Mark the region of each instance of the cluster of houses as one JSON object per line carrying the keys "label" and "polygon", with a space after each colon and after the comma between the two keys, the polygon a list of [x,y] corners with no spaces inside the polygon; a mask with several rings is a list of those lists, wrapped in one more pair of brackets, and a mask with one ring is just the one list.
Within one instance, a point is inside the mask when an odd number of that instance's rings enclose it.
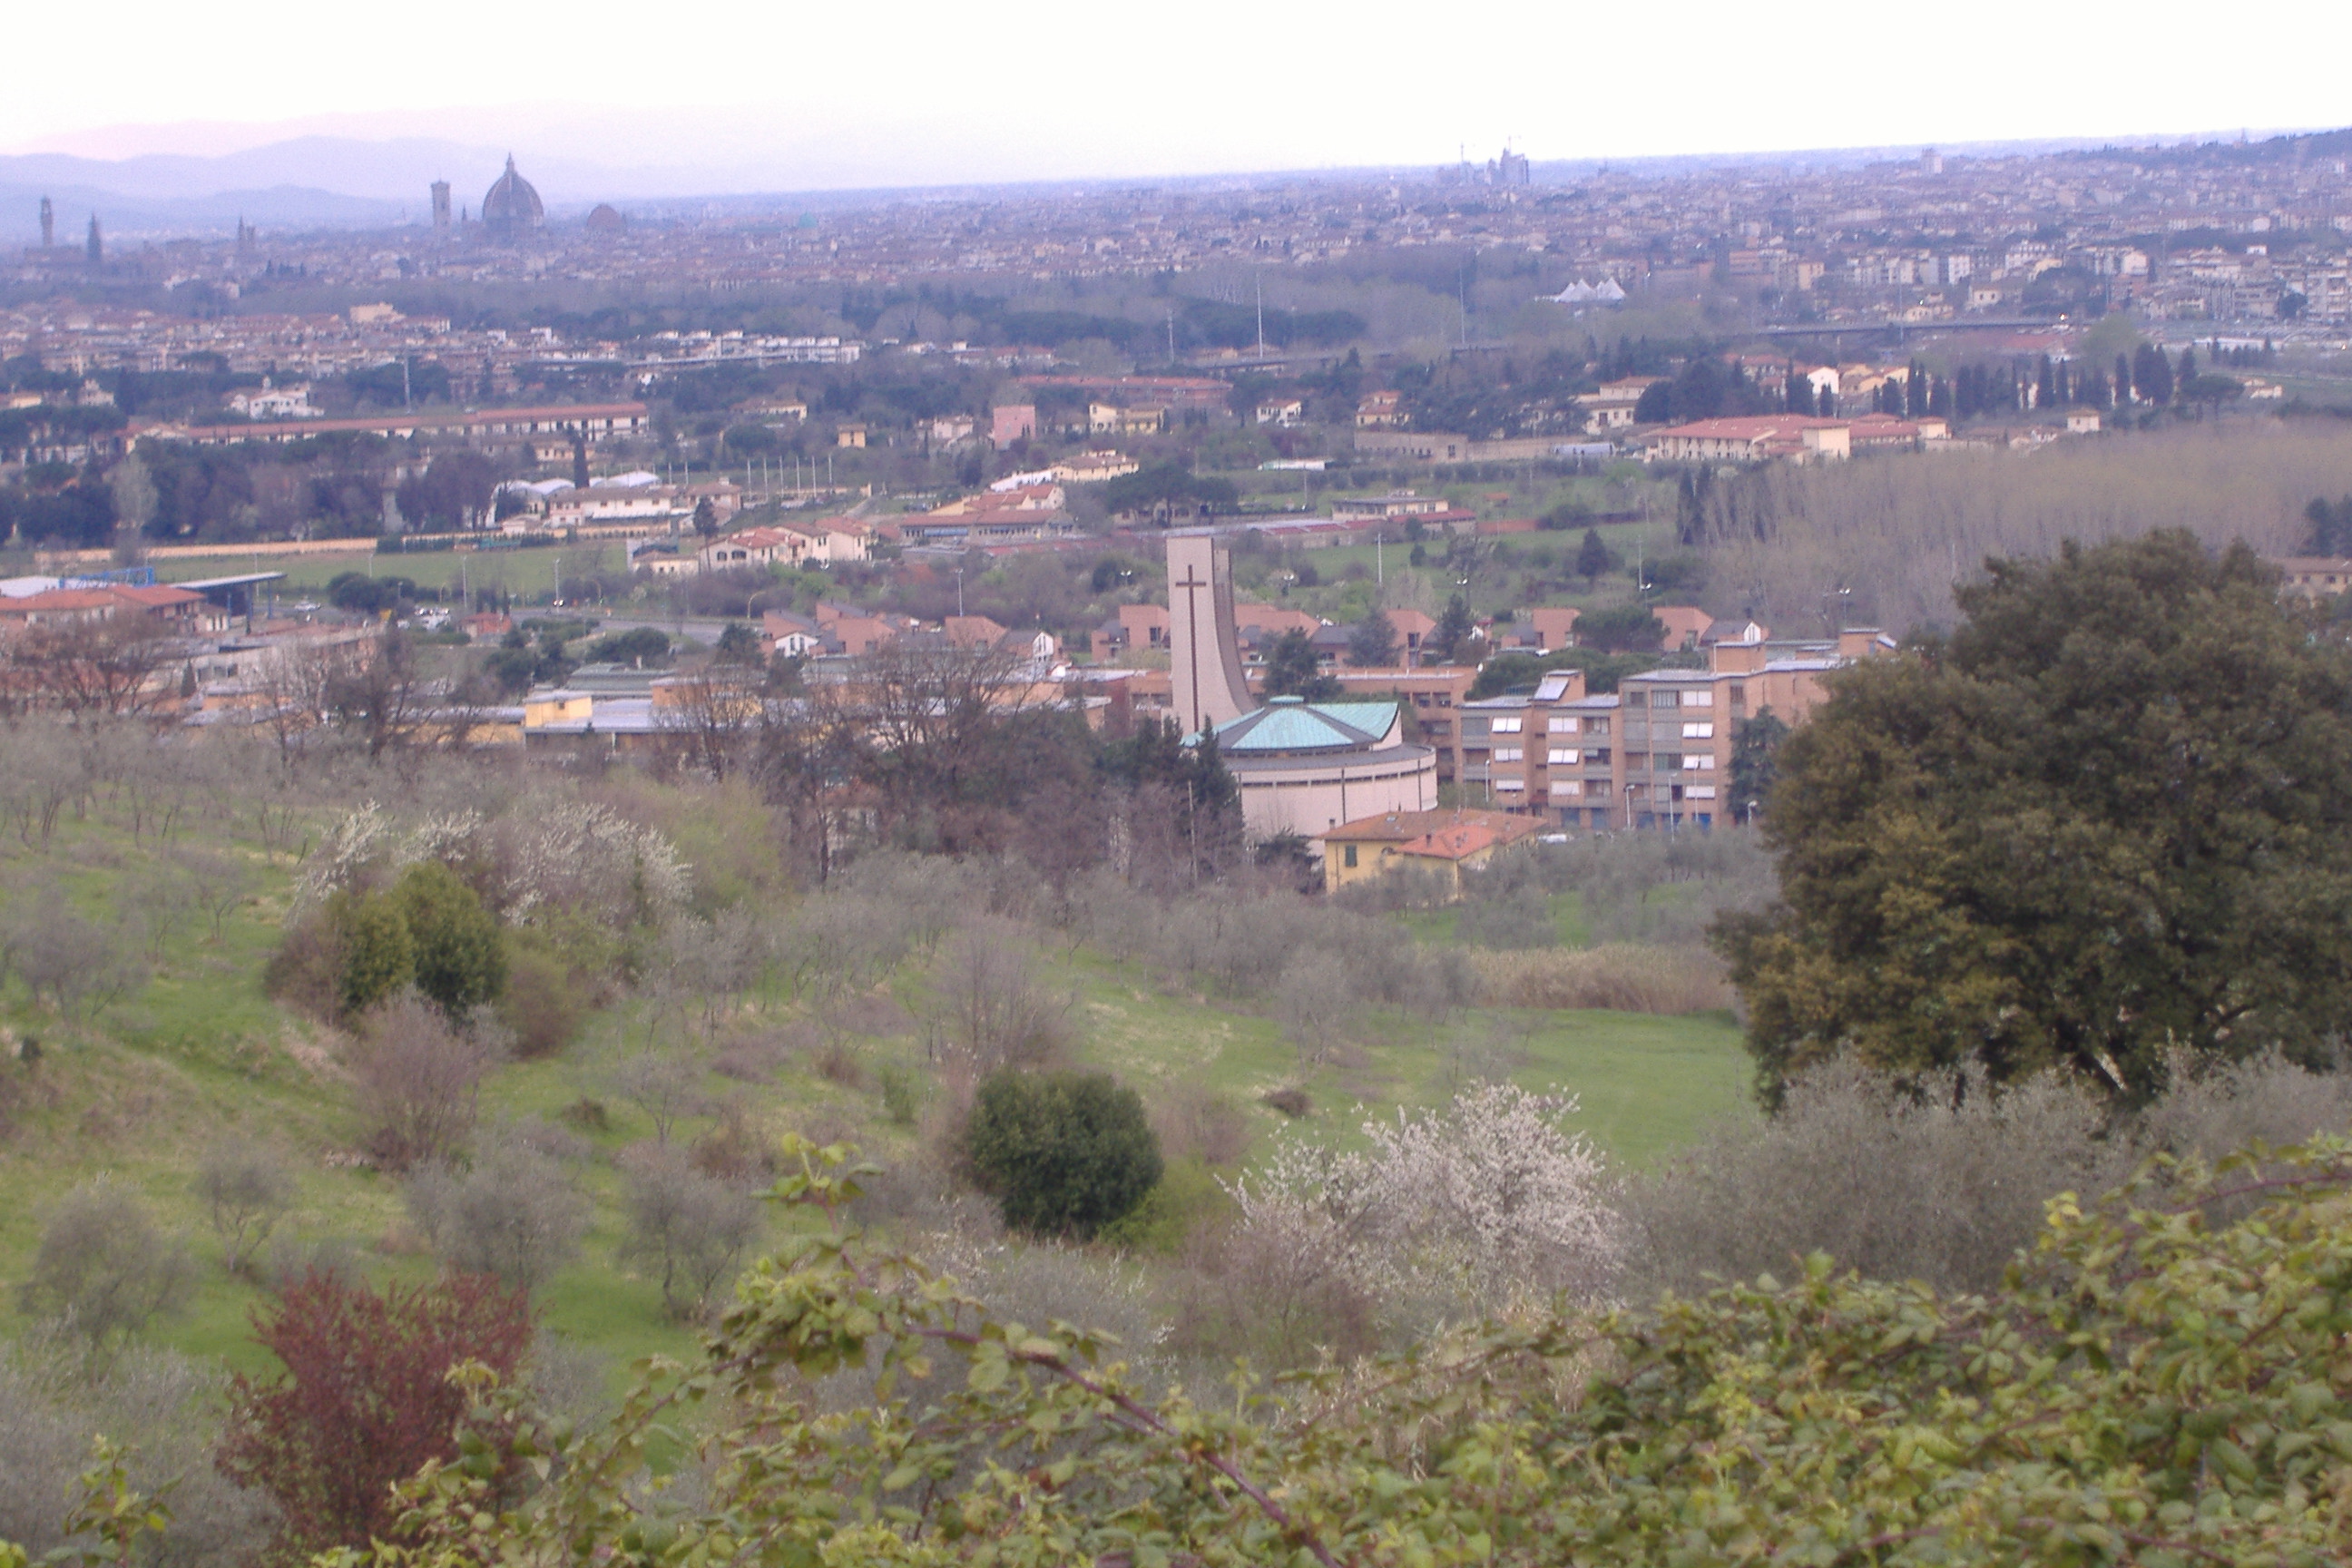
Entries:
{"label": "cluster of houses", "polygon": [[72,626],[119,620],[142,622],[168,636],[192,636],[227,629],[227,612],[194,589],[143,581],[108,581],[104,577],[86,578],[25,576],[0,580],[0,643],[32,628],[57,629]]}

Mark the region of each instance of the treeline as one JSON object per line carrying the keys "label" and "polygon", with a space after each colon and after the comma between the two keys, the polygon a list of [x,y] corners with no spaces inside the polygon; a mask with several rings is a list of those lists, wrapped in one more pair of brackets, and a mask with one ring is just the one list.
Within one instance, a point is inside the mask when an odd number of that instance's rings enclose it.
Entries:
{"label": "treeline", "polygon": [[386,531],[388,502],[407,527],[451,529],[480,525],[490,518],[496,485],[516,471],[511,461],[464,448],[440,453],[421,471],[399,477],[405,461],[394,444],[376,437],[331,435],[284,445],[211,447],[151,441],[113,467],[53,465],[29,470],[17,485],[0,487],[0,538],[13,532],[24,545],[58,548],[104,548],[116,542],[119,529],[152,542],[239,542],[276,537],[367,537]]}
{"label": "treeline", "polygon": [[1685,512],[1683,540],[1706,553],[1712,583],[1742,584],[1741,597],[1725,608],[1752,614],[1783,636],[1830,630],[1830,618],[1903,633],[1916,626],[1952,623],[1952,586],[1973,579],[1988,556],[2047,557],[2067,538],[2089,542],[2136,535],[2158,528],[2185,528],[2216,547],[2241,537],[2266,554],[2294,554],[2306,543],[2310,498],[2352,493],[2352,452],[2330,432],[2268,426],[2244,429],[2207,427],[2120,435],[2051,447],[2024,461],[2004,452],[1953,452],[1917,461],[1859,462],[1801,468],[1774,464],[1712,483]]}
{"label": "treeline", "polygon": [[[1003,302],[966,297],[958,305],[959,313],[971,316],[991,341],[1008,344],[1061,347],[1090,339],[1098,340],[1148,362],[1167,357],[1171,323],[1166,314],[1152,320],[1075,310],[1046,310],[1007,307]],[[1255,305],[1180,296],[1170,301],[1175,351],[1179,355],[1205,348],[1251,349],[1258,342],[1262,316]],[[1347,310],[1313,310],[1267,305],[1262,312],[1264,341],[1272,347],[1332,347],[1364,336],[1368,327],[1363,316]]]}

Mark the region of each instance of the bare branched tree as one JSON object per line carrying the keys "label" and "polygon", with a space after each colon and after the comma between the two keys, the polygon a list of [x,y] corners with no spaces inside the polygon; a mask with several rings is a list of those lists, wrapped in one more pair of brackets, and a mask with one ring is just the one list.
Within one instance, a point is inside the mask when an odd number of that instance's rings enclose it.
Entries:
{"label": "bare branched tree", "polygon": [[684,766],[716,782],[723,782],[749,760],[765,719],[764,672],[755,666],[715,660],[673,676],[657,689],[654,713],[672,751]]}
{"label": "bare branched tree", "polygon": [[329,678],[325,692],[326,706],[344,731],[359,739],[371,761],[415,743],[429,723],[431,710],[412,649],[404,633],[388,630],[343,662]]}
{"label": "bare branched tree", "polygon": [[142,1331],[155,1317],[178,1310],[193,1283],[193,1272],[184,1247],[158,1230],[145,1205],[121,1183],[102,1175],[71,1189],[49,1215],[29,1275],[22,1288],[22,1306],[28,1315],[57,1320],[99,1351]]}
{"label": "bare branched tree", "polygon": [[292,1173],[273,1148],[243,1136],[216,1142],[205,1152],[199,1164],[194,1184],[197,1196],[204,1202],[215,1234],[223,1247],[226,1267],[232,1275],[247,1271],[296,1194]]}
{"label": "bare branched tree", "polygon": [[0,728],[0,814],[14,825],[20,841],[27,847],[47,849],[64,809],[80,795],[86,783],[79,759],[62,727],[44,720],[27,720]]}
{"label": "bare branched tree", "polygon": [[703,1087],[708,1068],[699,1058],[682,1052],[648,1051],[632,1058],[616,1070],[612,1080],[614,1092],[646,1113],[653,1122],[657,1142],[667,1145],[674,1125],[682,1115],[696,1114],[708,1100]]}
{"label": "bare branched tree", "polygon": [[984,1073],[1003,1066],[1032,1066],[1058,1057],[1069,1044],[1067,1018],[1076,996],[1052,991],[1039,981],[1024,931],[1010,921],[985,920],[961,929],[949,939],[935,973],[940,1031],[947,1042]]}
{"label": "bare branched tree", "polygon": [[576,1255],[590,1217],[590,1207],[559,1162],[513,1138],[493,1142],[469,1169],[459,1171],[440,1163],[421,1167],[403,1187],[406,1205],[446,1267],[457,1272],[492,1275],[511,1287],[528,1290],[541,1287]]}
{"label": "bare branched tree", "polygon": [[34,626],[11,641],[6,651],[7,687],[24,706],[64,712],[80,721],[100,717],[151,712],[173,700],[173,688],[163,673],[179,660],[180,645],[165,626],[145,616],[129,614]]}
{"label": "bare branched tree", "polygon": [[1283,971],[1276,990],[1275,1012],[1286,1037],[1292,1041],[1304,1063],[1318,1063],[1350,1037],[1362,1008],[1362,993],[1344,960],[1327,951],[1310,950],[1297,953]]}
{"label": "bare branched tree", "polygon": [[479,1083],[490,1062],[482,1043],[454,1031],[442,1011],[411,993],[385,1004],[364,1022],[364,1041],[354,1066],[360,1110],[368,1125],[371,1152],[391,1167],[402,1171],[423,1162],[448,1159],[461,1148],[475,1127]]}
{"label": "bare branched tree", "polygon": [[287,650],[263,667],[257,679],[260,700],[260,721],[277,742],[281,768],[290,773],[313,733],[332,718],[334,694],[344,687],[351,672],[366,658],[369,645],[338,642]]}
{"label": "bare branched tree", "polygon": [[220,942],[226,919],[245,899],[253,883],[252,868],[243,860],[231,856],[186,849],[173,858],[184,873],[195,901],[210,920],[212,941]]}
{"label": "bare branched tree", "polygon": [[624,1152],[622,1163],[629,1220],[629,1231],[620,1248],[621,1260],[645,1268],[657,1278],[667,1307],[675,1317],[688,1318],[702,1316],[761,1230],[760,1200],[696,1170],[685,1152],[671,1144],[639,1144]]}

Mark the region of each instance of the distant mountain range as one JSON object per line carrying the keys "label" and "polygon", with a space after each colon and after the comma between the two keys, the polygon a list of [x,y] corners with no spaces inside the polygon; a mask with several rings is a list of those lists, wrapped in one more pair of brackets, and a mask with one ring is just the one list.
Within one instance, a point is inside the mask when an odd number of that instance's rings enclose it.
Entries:
{"label": "distant mountain range", "polygon": [[[450,179],[460,205],[476,205],[504,163],[504,152],[419,137],[376,142],[311,135],[215,157],[151,154],[113,161],[47,153],[0,157],[0,244],[37,238],[37,203],[46,194],[57,210],[59,237],[79,242],[93,211],[110,234],[230,232],[239,216],[257,225],[280,227],[385,226],[426,214],[432,180]],[[552,164],[530,172],[546,196],[574,182],[593,189],[605,171]]]}
{"label": "distant mountain range", "polygon": [[[238,218],[274,230],[387,226],[425,217],[431,181],[447,178],[457,205],[474,208],[504,165],[506,149],[429,137],[367,139],[316,133],[215,156],[151,153],[117,160],[54,153],[0,155],[0,249],[37,242],[38,201],[46,195],[56,208],[58,243],[79,245],[94,213],[109,236],[126,239],[229,234]],[[838,207],[893,193],[871,179],[879,166],[827,161],[805,140],[784,138],[731,162],[623,167],[524,150],[519,164],[555,216],[577,214],[604,199],[672,209],[703,202],[737,212],[759,202]],[[1538,179],[1554,183],[1587,177],[1599,167],[1664,174],[1729,166],[1846,167],[1916,153],[1916,145],[1536,163]],[[1109,184],[1173,188],[1288,178],[1280,173],[1131,179],[1039,181],[998,187],[1009,192]],[[2098,146],[2099,139],[1947,145],[1956,154],[2051,153]],[[2326,139],[2288,134],[2242,147],[2211,144],[2212,154],[2239,158],[2280,155],[2304,142],[2305,153],[2320,151]],[[1397,169],[1320,172],[1395,178]],[[984,188],[977,183],[922,190]],[[812,191],[824,184],[864,188]]]}

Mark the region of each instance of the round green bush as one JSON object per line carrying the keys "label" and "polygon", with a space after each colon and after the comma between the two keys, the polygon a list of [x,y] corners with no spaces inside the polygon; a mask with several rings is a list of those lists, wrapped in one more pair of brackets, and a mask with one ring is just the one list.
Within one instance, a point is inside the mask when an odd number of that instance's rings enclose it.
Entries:
{"label": "round green bush", "polygon": [[980,1087],[966,1133],[967,1156],[987,1189],[997,1197],[1006,1225],[1030,1233],[1086,1239],[1134,1209],[1160,1179],[1162,1158],[1139,1096],[1103,1075],[1075,1072],[1025,1073],[1008,1068],[992,1074]]}
{"label": "round green bush", "polygon": [[415,977],[415,949],[407,924],[396,904],[382,895],[357,896],[339,891],[330,906],[329,916],[341,959],[335,994],[344,1015],[361,1015],[409,984]]}
{"label": "round green bush", "polygon": [[508,977],[505,946],[495,917],[482,904],[478,895],[445,863],[431,860],[415,863],[403,874],[392,895],[405,922],[414,951],[414,980],[418,991],[454,1018],[498,997]]}

